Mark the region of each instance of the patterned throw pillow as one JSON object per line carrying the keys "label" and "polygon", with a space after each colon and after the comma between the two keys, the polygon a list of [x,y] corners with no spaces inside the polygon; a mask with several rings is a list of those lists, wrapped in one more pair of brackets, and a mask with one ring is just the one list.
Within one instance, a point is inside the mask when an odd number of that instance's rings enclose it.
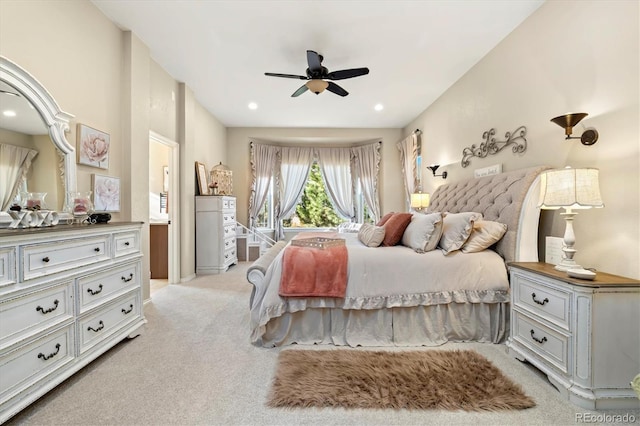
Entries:
{"label": "patterned throw pillow", "polygon": [[385,228],[380,226],[376,226],[371,224],[365,223],[360,228],[358,235],[358,239],[364,244],[369,247],[378,247],[382,242],[385,236]]}
{"label": "patterned throw pillow", "polygon": [[412,215],[411,213],[395,213],[384,223],[385,235],[382,245],[385,246],[396,246],[401,240],[405,230],[411,221]]}

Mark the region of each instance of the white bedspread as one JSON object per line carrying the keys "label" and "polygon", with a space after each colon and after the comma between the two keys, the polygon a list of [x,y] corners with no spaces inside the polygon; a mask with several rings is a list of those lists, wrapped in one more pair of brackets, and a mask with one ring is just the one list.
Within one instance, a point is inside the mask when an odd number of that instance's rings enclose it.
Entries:
{"label": "white bedspread", "polygon": [[360,243],[356,234],[341,234],[346,240],[349,259],[348,282],[345,299],[327,298],[283,298],[278,295],[281,272],[283,251],[277,256],[266,274],[263,287],[257,289],[251,312],[252,341],[258,340],[262,335],[270,319],[309,308],[369,309],[423,306],[452,303],[503,303],[509,300],[507,271],[504,261],[496,252],[488,250],[479,253],[465,254],[457,251],[445,257],[440,250],[419,254],[404,246],[370,248]]}

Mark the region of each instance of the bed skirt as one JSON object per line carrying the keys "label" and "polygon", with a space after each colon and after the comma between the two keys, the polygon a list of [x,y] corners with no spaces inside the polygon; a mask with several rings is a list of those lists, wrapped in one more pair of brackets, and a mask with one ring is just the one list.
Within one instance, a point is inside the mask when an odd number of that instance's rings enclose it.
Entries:
{"label": "bed skirt", "polygon": [[260,335],[252,343],[258,346],[271,347],[293,344],[326,344],[355,346],[438,346],[450,341],[455,342],[485,342],[500,343],[505,340],[509,329],[509,303],[452,303],[436,305],[367,310],[345,310],[338,308],[311,308],[270,319],[265,326],[260,327]]}

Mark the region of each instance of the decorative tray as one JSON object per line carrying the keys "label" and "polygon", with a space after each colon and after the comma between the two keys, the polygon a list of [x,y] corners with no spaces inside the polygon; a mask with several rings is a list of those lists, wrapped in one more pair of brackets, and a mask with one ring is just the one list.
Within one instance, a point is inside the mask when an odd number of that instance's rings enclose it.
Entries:
{"label": "decorative tray", "polygon": [[294,239],[290,242],[292,246],[297,246],[313,248],[322,249],[339,246],[345,246],[345,240],[340,238],[336,239],[335,238],[317,237],[311,238],[304,238]]}

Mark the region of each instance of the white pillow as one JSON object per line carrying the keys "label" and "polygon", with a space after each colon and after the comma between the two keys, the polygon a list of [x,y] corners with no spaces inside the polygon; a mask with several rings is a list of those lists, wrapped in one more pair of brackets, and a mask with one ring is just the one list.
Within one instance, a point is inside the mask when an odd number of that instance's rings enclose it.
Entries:
{"label": "white pillow", "polygon": [[490,247],[501,239],[507,230],[507,225],[499,222],[480,220],[474,222],[472,231],[468,239],[460,249],[464,253],[472,253],[484,250]]}
{"label": "white pillow", "polygon": [[440,239],[443,228],[442,213],[438,212],[429,214],[414,214],[411,221],[405,230],[402,239],[402,244],[413,249],[418,253],[424,253],[435,249]]}
{"label": "white pillow", "polygon": [[385,235],[385,228],[380,226],[376,226],[368,223],[364,223],[360,228],[358,232],[358,239],[364,244],[369,247],[377,247],[381,244],[384,239]]}
{"label": "white pillow", "polygon": [[443,224],[443,231],[438,245],[444,254],[446,255],[461,248],[467,240],[472,232],[474,222],[483,218],[482,213],[470,212],[466,212],[462,213],[444,213]]}

